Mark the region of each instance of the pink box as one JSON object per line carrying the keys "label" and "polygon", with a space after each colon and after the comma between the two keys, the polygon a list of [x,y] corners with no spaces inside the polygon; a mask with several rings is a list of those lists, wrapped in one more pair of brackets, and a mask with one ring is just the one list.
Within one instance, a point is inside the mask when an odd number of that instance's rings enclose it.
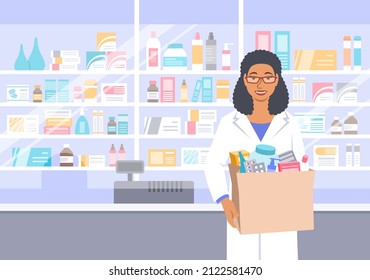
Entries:
{"label": "pink box", "polygon": [[161,77],[160,92],[161,92],[160,101],[163,102],[175,102],[175,77]]}
{"label": "pink box", "polygon": [[300,163],[296,161],[294,162],[288,162],[278,163],[278,171],[281,172],[299,171],[300,171]]}
{"label": "pink box", "polygon": [[194,135],[196,134],[196,122],[194,121],[187,121],[187,134]]}
{"label": "pink box", "polygon": [[61,134],[70,134],[70,127],[68,126],[45,126],[44,129],[44,134],[60,135]]}

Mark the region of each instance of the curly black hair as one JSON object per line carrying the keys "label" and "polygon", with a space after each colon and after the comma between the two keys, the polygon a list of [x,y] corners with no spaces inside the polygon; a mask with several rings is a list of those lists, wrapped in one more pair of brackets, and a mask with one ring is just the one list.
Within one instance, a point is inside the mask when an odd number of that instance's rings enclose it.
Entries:
{"label": "curly black hair", "polygon": [[257,50],[250,52],[246,55],[241,63],[240,68],[240,76],[235,86],[233,94],[233,100],[234,108],[241,113],[247,115],[251,115],[254,109],[253,100],[246,87],[243,80],[244,74],[248,74],[250,67],[256,64],[268,64],[273,68],[274,72],[278,74],[279,78],[278,83],[273,93],[269,98],[268,108],[270,115],[276,115],[284,111],[288,107],[289,99],[289,95],[288,90],[284,81],[281,75],[282,68],[281,67],[281,63],[278,57],[274,53],[264,50]]}

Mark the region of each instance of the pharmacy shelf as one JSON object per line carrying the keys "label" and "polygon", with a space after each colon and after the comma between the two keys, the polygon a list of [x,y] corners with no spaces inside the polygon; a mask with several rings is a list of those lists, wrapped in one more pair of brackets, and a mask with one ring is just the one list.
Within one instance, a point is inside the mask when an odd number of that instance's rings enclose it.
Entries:
{"label": "pharmacy shelf", "polygon": [[142,102],[138,105],[140,105],[140,107],[184,107],[188,108],[199,107],[233,107],[233,103],[229,102],[208,102],[210,103],[203,102],[205,103],[199,102],[167,102],[169,103],[161,102]]}
{"label": "pharmacy shelf", "polygon": [[116,134],[112,135],[104,134],[98,134],[78,135],[72,134],[64,135],[66,134],[56,135],[47,135],[43,134],[39,135],[14,135],[0,134],[0,139],[134,139],[134,135],[128,135]]}
{"label": "pharmacy shelf", "polygon": [[312,169],[316,171],[370,171],[370,166],[352,167],[338,166],[340,167],[319,167],[313,166]]}
{"label": "pharmacy shelf", "polygon": [[355,134],[351,135],[343,134],[339,135],[323,134],[316,134],[312,133],[314,134],[301,134],[303,139],[370,139],[370,134]]}
{"label": "pharmacy shelf", "polygon": [[370,75],[370,70],[284,70],[286,71],[282,71],[282,75]]}
{"label": "pharmacy shelf", "polygon": [[145,166],[144,170],[147,171],[204,171],[204,166],[157,166]]}
{"label": "pharmacy shelf", "polygon": [[41,70],[18,70],[0,70],[0,75],[132,75],[136,72],[132,70],[106,71],[91,70],[91,71],[86,70],[68,71],[63,71]]}
{"label": "pharmacy shelf", "polygon": [[75,167],[62,167],[58,166],[44,167],[30,167],[32,166],[24,167],[4,166],[0,166],[0,171],[114,171],[115,173],[116,168],[107,166],[103,167]]}
{"label": "pharmacy shelf", "polygon": [[20,107],[134,107],[134,103],[133,102],[129,102],[123,103],[124,102],[110,103],[102,103],[98,102],[94,103],[84,103],[86,102],[78,103],[71,103],[67,102],[63,103],[49,103],[45,102],[35,103],[28,102],[28,103],[17,102],[9,103],[0,102],[0,108],[2,108],[11,107],[11,108],[15,107],[19,108]]}
{"label": "pharmacy shelf", "polygon": [[198,75],[202,76],[213,75],[240,75],[240,71],[238,70],[205,70],[201,71],[185,70],[167,70],[153,71],[141,70],[137,73],[140,75]]}
{"label": "pharmacy shelf", "polygon": [[370,107],[370,102],[366,102],[348,103],[322,103],[304,102],[291,102],[290,104],[289,102],[289,107]]}
{"label": "pharmacy shelf", "polygon": [[144,134],[140,135],[141,140],[142,139],[212,139],[214,138],[214,134],[206,135],[189,135],[185,134],[177,135],[143,135]]}

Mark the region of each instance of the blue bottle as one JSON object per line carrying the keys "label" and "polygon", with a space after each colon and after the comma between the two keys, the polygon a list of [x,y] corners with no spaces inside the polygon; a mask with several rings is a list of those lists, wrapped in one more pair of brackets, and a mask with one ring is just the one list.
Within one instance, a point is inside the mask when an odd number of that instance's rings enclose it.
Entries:
{"label": "blue bottle", "polygon": [[361,48],[362,50],[361,43],[361,36],[354,36],[354,70],[361,70]]}
{"label": "blue bottle", "polygon": [[240,173],[247,173],[245,165],[246,160],[245,159],[242,153],[242,152],[239,151],[238,154],[239,154],[240,164]]}
{"label": "blue bottle", "polygon": [[45,66],[45,63],[43,58],[39,49],[38,42],[37,38],[35,38],[32,52],[28,60],[29,68],[29,70],[44,70]]}
{"label": "blue bottle", "polygon": [[81,109],[80,112],[80,116],[77,121],[75,129],[75,134],[78,135],[90,134],[89,125],[87,120],[85,116],[84,115],[84,109]]}
{"label": "blue bottle", "polygon": [[25,56],[23,49],[23,44],[21,44],[20,47],[19,53],[14,65],[14,69],[17,70],[29,70],[29,64]]}

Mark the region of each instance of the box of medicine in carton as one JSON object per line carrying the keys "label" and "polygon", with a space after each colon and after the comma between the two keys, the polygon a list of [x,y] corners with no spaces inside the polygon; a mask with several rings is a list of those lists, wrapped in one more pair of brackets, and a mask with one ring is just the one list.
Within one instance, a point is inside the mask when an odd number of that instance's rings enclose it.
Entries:
{"label": "box of medicine in carton", "polygon": [[229,169],[232,185],[232,199],[240,216],[236,220],[236,224],[240,234],[246,234],[276,232],[314,230],[313,192],[315,172],[313,170],[298,172],[243,173],[239,173],[239,166],[229,164]]}
{"label": "box of medicine in carton", "polygon": [[[229,152],[230,160],[231,164],[236,166],[240,166],[240,164],[239,151],[235,151],[233,152]],[[240,152],[241,152],[243,156],[246,160],[248,159],[250,154],[249,152],[245,150],[241,150]]]}

